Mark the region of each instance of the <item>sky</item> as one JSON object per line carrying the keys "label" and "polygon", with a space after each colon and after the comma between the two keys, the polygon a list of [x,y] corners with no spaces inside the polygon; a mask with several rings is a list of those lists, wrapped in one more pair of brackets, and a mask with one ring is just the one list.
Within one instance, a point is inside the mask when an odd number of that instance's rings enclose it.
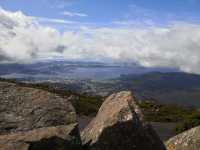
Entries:
{"label": "sky", "polygon": [[[53,19],[57,19],[65,21],[72,21],[79,22],[81,25],[88,24],[95,26],[113,26],[114,23],[128,23],[132,22],[145,23],[145,21],[147,25],[154,23],[164,25],[173,21],[184,21],[197,22],[200,18],[200,0],[169,0],[165,1],[157,0],[98,0],[27,0],[0,0],[0,5],[3,9],[8,10],[13,12],[20,11],[24,13],[25,15]],[[51,22],[49,21],[48,23],[46,19],[47,24]],[[45,23],[44,19],[42,23]]]}
{"label": "sky", "polygon": [[69,0],[0,0],[0,63],[30,63],[38,61],[61,59],[68,60],[111,62],[133,62],[146,67],[172,67],[187,72],[200,74],[200,0],[169,0],[165,1],[157,0]]}

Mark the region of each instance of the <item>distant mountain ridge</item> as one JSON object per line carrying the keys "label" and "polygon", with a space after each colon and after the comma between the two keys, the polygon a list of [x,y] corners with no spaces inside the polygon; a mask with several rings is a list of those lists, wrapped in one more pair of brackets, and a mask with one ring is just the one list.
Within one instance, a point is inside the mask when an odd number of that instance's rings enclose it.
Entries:
{"label": "distant mountain ridge", "polygon": [[200,77],[199,75],[176,72],[167,73],[153,72],[154,73],[150,73],[138,76],[125,75],[120,78],[122,83],[126,87],[131,89],[135,91],[140,98],[141,99],[153,99],[159,102],[164,103],[173,103],[181,105],[190,106],[200,106]]}
{"label": "distant mountain ridge", "polygon": [[92,79],[94,80],[99,79],[97,80],[117,78],[122,74],[141,74],[154,71],[168,72],[169,71],[175,71],[174,69],[162,68],[147,68],[140,66],[136,64],[126,64],[112,63],[90,62],[83,62],[63,61],[49,61],[45,62],[41,62],[26,64],[11,63],[9,64],[0,64],[0,76],[6,78],[17,78],[23,80],[23,79],[28,80],[39,80],[60,79],[75,79],[77,80]]}
{"label": "distant mountain ridge", "polygon": [[190,74],[179,72],[169,72],[165,73],[157,72],[152,72],[140,75],[121,75],[121,77],[116,79],[102,81],[86,80],[65,80],[61,82],[59,81],[48,83],[54,85],[58,86],[56,87],[61,87],[68,90],[71,90],[78,93],[83,93],[87,95],[99,95],[104,97],[114,92],[118,92],[124,90],[130,90],[135,93],[136,97],[140,100],[152,100],[164,104],[175,104],[183,106],[189,106],[200,107],[200,75]]}
{"label": "distant mountain ridge", "polygon": [[115,92],[123,90],[130,90],[134,92],[138,99],[143,100],[153,100],[162,103],[166,104],[170,103],[175,104],[186,106],[193,106],[197,107],[200,106],[200,75],[191,74],[180,72],[176,69],[160,68],[146,68],[139,66],[135,64],[110,64],[95,62],[84,62],[62,61],[48,61],[46,62],[41,62],[30,64],[0,64],[0,77],[7,78],[16,79],[19,81],[31,83],[41,83],[50,84],[59,88],[72,91],[78,93],[90,95],[94,96],[99,95],[104,97]]}

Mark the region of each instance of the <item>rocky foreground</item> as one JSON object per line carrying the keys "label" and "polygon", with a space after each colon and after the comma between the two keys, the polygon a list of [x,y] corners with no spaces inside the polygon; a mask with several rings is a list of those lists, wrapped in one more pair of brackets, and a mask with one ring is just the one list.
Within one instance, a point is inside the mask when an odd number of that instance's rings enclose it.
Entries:
{"label": "rocky foreground", "polygon": [[[166,148],[152,127],[143,121],[143,115],[136,103],[131,93],[126,91],[114,94],[107,98],[101,107],[97,115],[81,133],[79,130],[75,111],[70,101],[74,100],[72,95],[67,98],[62,98],[52,93],[45,91],[28,87],[19,86],[18,84],[5,82],[0,82],[0,150],[165,150]],[[174,142],[168,142],[167,147],[173,145],[175,150],[176,144],[170,144]]]}
{"label": "rocky foreground", "polygon": [[78,127],[76,120],[76,114],[74,109],[70,102],[70,97],[65,99],[61,98],[56,95],[42,90],[20,86],[14,83],[0,82],[0,150],[58,150],[67,149],[72,150],[81,148],[81,142]]}
{"label": "rocky foreground", "polygon": [[148,150],[164,150],[165,148],[162,142],[159,138],[156,133],[153,129],[149,124],[144,124],[142,121],[143,116],[140,110],[136,104],[131,93],[132,92],[119,92],[121,93],[114,94],[108,97],[103,104],[100,109],[96,117],[91,122],[83,131],[81,135],[82,135],[83,144],[88,146],[89,149],[96,150]]}
{"label": "rocky foreground", "polygon": [[199,150],[200,148],[200,127],[197,127],[193,128],[178,135],[170,139],[166,142],[166,146],[168,150]]}

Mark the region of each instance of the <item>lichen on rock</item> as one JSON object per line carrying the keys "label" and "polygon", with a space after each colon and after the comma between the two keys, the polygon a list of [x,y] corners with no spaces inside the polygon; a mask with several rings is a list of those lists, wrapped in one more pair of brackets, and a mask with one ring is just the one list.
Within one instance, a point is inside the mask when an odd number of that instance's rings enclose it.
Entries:
{"label": "lichen on rock", "polygon": [[178,135],[169,139],[166,143],[167,150],[199,150],[200,148],[200,126],[193,128]]}

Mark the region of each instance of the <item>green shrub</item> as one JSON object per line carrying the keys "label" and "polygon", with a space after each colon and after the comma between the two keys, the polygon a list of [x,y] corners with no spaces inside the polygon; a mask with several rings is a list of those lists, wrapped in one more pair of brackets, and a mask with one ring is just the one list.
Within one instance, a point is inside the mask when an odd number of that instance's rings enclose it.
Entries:
{"label": "green shrub", "polygon": [[178,122],[184,119],[185,115],[186,115],[190,114],[190,110],[180,106],[174,105],[166,105],[168,104],[163,105],[159,105],[154,102],[150,101],[143,101],[139,103],[140,109],[141,107],[145,116],[146,121],[155,122]]}
{"label": "green shrub", "polygon": [[180,133],[184,131],[192,128],[196,126],[199,126],[200,124],[200,112],[198,111],[193,111],[192,113],[186,116],[185,116],[184,120],[178,123],[175,129],[176,134],[177,133]]}
{"label": "green shrub", "polygon": [[75,108],[77,113],[81,115],[92,115],[97,113],[102,103],[102,101],[101,97],[93,96],[94,97],[90,96],[86,96],[82,95],[80,96],[79,96],[77,100],[73,101],[72,103]]}

